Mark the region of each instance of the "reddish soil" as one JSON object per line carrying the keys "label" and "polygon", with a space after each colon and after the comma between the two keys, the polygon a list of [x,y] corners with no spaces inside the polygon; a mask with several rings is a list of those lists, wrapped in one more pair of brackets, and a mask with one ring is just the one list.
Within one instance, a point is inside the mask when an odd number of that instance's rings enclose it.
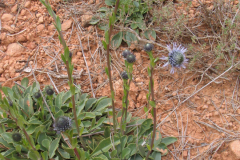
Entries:
{"label": "reddish soil", "polygon": [[[238,158],[232,152],[229,146],[230,142],[239,139],[240,129],[239,116],[240,112],[239,93],[239,70],[233,69],[202,89],[199,89],[212,81],[211,77],[215,78],[226,70],[221,68],[216,72],[207,71],[208,74],[201,73],[191,70],[189,66],[184,70],[178,70],[174,74],[170,75],[170,69],[160,68],[165,62],[159,61],[154,72],[154,88],[157,104],[158,129],[162,134],[163,137],[168,136],[174,136],[179,139],[175,144],[170,146],[168,155],[163,157],[163,159],[229,159],[234,160]],[[0,6],[1,27],[0,44],[0,82],[2,86],[12,87],[15,82],[20,84],[21,79],[25,77],[29,78],[32,84],[35,80],[30,68],[32,68],[38,82],[43,86],[51,84],[60,91],[69,90],[66,69],[61,59],[60,55],[64,52],[62,47],[59,42],[57,32],[53,26],[52,19],[45,8],[39,1],[11,0],[4,0]],[[110,95],[107,75],[105,74],[106,58],[106,53],[103,49],[101,42],[104,36],[104,32],[94,26],[84,24],[86,19],[92,18],[88,11],[92,11],[104,3],[100,0],[85,2],[80,2],[64,5],[57,0],[51,2],[53,9],[62,21],[64,27],[63,34],[68,45],[73,54],[75,84],[80,84],[83,92],[89,93],[93,96],[97,97],[106,96]],[[149,65],[149,59],[147,55],[143,50],[141,45],[131,45],[130,50],[137,56],[137,61],[134,66],[133,77],[130,92],[130,105],[129,110],[134,115],[144,118],[145,116],[143,109],[147,102],[146,97],[148,90],[148,80],[147,68]],[[113,81],[116,95],[116,104],[117,108],[121,109],[121,99],[123,95],[122,82],[120,74],[124,69],[124,61],[121,56],[121,52],[127,48],[126,43],[116,50],[111,50],[112,58]],[[168,52],[163,48],[155,46],[153,53],[155,57],[167,56]],[[9,45],[15,43],[21,46],[16,52],[10,50],[15,47]],[[28,67],[21,71],[29,57],[30,56]],[[189,14],[196,12],[193,8],[189,10]],[[11,14],[7,18],[3,18],[3,14]],[[94,95],[92,93],[90,85],[92,83]],[[187,97],[191,97],[186,102],[182,103]],[[197,64],[193,66],[197,68],[202,66]],[[91,76],[91,80],[89,80],[89,71]]]}

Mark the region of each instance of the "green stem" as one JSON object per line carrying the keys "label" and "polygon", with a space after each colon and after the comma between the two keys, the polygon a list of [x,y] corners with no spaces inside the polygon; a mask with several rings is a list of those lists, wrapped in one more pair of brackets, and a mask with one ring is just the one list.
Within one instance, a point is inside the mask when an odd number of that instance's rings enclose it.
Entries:
{"label": "green stem", "polygon": [[[151,149],[152,150],[148,151],[147,157],[146,155],[146,160],[148,160],[148,158],[150,154],[152,151],[153,146],[156,132],[156,121],[157,123],[156,114],[156,107],[153,108],[154,117],[153,132],[151,142]],[[151,87],[150,85],[151,91],[151,97],[152,101],[156,102],[155,101],[154,96],[154,91],[153,76],[153,71],[154,69],[151,64],[150,71],[151,69],[150,83]],[[153,62],[154,62],[154,58],[150,61]],[[148,54],[153,54],[151,53],[150,53]]]}
{"label": "green stem", "polygon": [[[71,97],[71,98],[73,109],[73,113],[76,126],[78,134],[78,136],[80,136],[80,141],[82,142],[84,150],[85,148],[86,150],[86,145],[83,139],[80,135],[80,132],[78,123],[77,118],[76,109],[75,102],[75,98],[73,94]],[[67,60],[66,62],[67,72],[68,74],[69,86],[72,86],[73,84],[72,78],[70,72],[69,65],[67,64],[69,64]]]}
{"label": "green stem", "polygon": [[[114,91],[112,81],[111,75],[110,56],[110,42],[108,44],[107,45],[107,64],[109,76],[109,81],[111,93],[111,96],[113,92],[114,94]],[[116,132],[116,118],[115,111],[116,113],[115,109],[114,100],[112,96],[112,100],[113,114],[113,126],[115,134]],[[112,23],[110,26],[109,33],[109,38],[108,36],[109,41],[110,41],[114,23],[113,25]],[[117,0],[116,3],[114,11],[115,16],[116,15],[119,4],[119,0]]]}

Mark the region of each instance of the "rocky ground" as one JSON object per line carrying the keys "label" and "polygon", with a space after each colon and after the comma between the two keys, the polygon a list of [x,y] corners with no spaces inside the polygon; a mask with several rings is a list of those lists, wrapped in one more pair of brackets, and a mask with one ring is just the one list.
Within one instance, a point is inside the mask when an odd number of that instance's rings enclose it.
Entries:
{"label": "rocky ground", "polygon": [[[239,70],[233,67],[222,76],[213,81],[218,76],[230,67],[217,69],[217,71],[210,67],[215,62],[206,58],[205,61],[208,66],[204,68],[201,64],[193,64],[194,70],[189,67],[184,70],[179,70],[173,74],[169,73],[170,69],[162,68],[163,61],[157,62],[157,66],[154,73],[154,90],[157,103],[158,129],[162,134],[162,136],[177,136],[178,142],[169,147],[169,154],[162,159],[240,159],[240,128],[239,77]],[[31,83],[37,80],[42,86],[50,84],[54,86],[56,92],[60,92],[68,89],[66,69],[60,57],[63,49],[59,42],[57,32],[47,11],[40,1],[18,0],[5,0],[0,2],[0,79],[1,85],[10,87],[20,82],[23,77],[28,77]],[[99,7],[104,5],[104,1],[100,0],[92,1],[80,1],[66,4],[62,3],[58,0],[51,0],[52,8],[62,21],[62,30],[66,41],[73,54],[74,74],[75,84],[81,85],[82,91],[91,94],[92,97],[110,96],[108,81],[105,71],[106,61],[106,55],[101,42],[104,36],[104,32],[97,27],[88,24],[94,13]],[[134,66],[133,79],[130,90],[130,104],[129,111],[135,115],[144,118],[145,114],[143,108],[146,104],[146,94],[148,91],[148,80],[147,68],[149,64],[149,59],[141,44],[135,44],[129,48],[137,56],[137,61]],[[116,95],[116,106],[121,110],[121,99],[123,95],[122,82],[120,74],[124,69],[124,61],[121,56],[121,52],[127,48],[127,44],[123,44],[118,50],[111,50],[112,58],[113,81]],[[200,5],[198,1],[194,0],[188,10],[184,10],[184,6],[176,6],[182,1],[174,1],[177,11],[181,11],[193,18],[199,13],[197,9]],[[155,45],[154,52],[155,57],[168,56],[168,50]],[[212,1],[201,1],[211,9],[213,9]],[[232,1],[232,7],[237,8],[238,1]],[[237,52],[236,57],[239,63],[239,52]],[[163,37],[164,45],[168,40]],[[193,44],[196,50],[199,45]],[[207,49],[205,49],[205,54],[209,54]],[[187,51],[187,55],[190,55],[190,51]],[[203,70],[195,70],[202,67]],[[32,75],[36,75],[36,80]],[[189,57],[190,61],[194,58]]]}

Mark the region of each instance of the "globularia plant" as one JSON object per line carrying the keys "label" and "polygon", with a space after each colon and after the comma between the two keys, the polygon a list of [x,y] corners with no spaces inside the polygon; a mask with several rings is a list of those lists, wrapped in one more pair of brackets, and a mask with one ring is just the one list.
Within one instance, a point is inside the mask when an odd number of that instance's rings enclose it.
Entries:
{"label": "globularia plant", "polygon": [[173,46],[171,49],[170,45],[167,46],[167,50],[169,51],[168,57],[163,57],[159,59],[165,60],[169,61],[167,62],[162,66],[165,67],[169,65],[171,66],[171,70],[170,73],[172,74],[174,73],[174,69],[177,68],[186,68],[185,65],[186,63],[187,65],[188,59],[187,60],[184,53],[188,50],[187,49],[180,45],[178,47],[176,43],[173,43],[172,46]]}

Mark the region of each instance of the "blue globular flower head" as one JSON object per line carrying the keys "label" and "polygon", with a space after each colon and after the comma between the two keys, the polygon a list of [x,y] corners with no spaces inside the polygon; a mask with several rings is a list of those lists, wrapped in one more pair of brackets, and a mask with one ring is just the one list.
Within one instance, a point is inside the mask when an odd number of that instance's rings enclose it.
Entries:
{"label": "blue globular flower head", "polygon": [[40,92],[35,92],[34,95],[35,98],[37,99],[41,97],[41,96]]}
{"label": "blue globular flower head", "polygon": [[21,141],[22,137],[23,136],[19,133],[13,133],[12,136],[12,138],[14,142],[18,142]]}
{"label": "blue globular flower head", "polygon": [[152,51],[153,47],[154,47],[153,44],[149,43],[147,43],[144,47],[144,51],[148,52]]}
{"label": "blue globular flower head", "polygon": [[125,49],[122,53],[122,56],[125,58],[127,58],[128,55],[132,53],[130,51],[126,49],[126,51]]}
{"label": "blue globular flower head", "polygon": [[48,85],[45,89],[45,90],[48,96],[49,95],[50,96],[54,94],[54,93],[53,89],[49,86]]}
{"label": "blue globular flower head", "polygon": [[123,73],[122,71],[121,77],[126,80],[129,79],[128,75],[126,71],[124,71]]}
{"label": "blue globular flower head", "polygon": [[135,55],[131,53],[132,54],[127,55],[126,61],[129,63],[134,63],[136,60],[136,56]]}
{"label": "blue globular flower head", "polygon": [[54,129],[53,130],[57,131],[57,135],[58,134],[67,130],[70,129],[72,124],[71,125],[71,120],[70,118],[65,116],[60,116],[62,117],[57,118],[54,123],[53,125]]}
{"label": "blue globular flower head", "polygon": [[187,60],[184,53],[188,50],[180,45],[178,47],[176,43],[173,43],[173,47],[171,49],[170,45],[167,45],[167,49],[169,52],[168,57],[163,57],[159,59],[166,60],[168,60],[168,62],[167,62],[162,66],[164,67],[168,66],[170,64],[172,68],[171,69],[170,73],[173,74],[174,72],[174,68],[186,68],[185,65],[186,63],[187,65],[188,59]]}

